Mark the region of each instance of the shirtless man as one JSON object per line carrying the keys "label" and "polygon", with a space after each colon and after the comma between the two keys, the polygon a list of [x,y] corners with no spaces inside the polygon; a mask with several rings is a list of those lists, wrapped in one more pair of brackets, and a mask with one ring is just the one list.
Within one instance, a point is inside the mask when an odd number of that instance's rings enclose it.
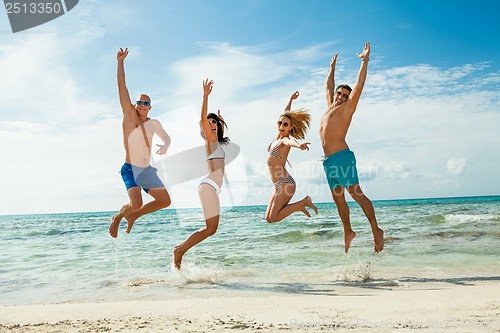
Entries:
{"label": "shirtless man", "polygon": [[320,136],[325,156],[323,165],[331,192],[344,228],[344,239],[345,253],[347,253],[356,234],[351,228],[349,208],[345,199],[344,188],[348,191],[352,198],[360,205],[370,224],[374,239],[374,251],[379,252],[383,250],[384,244],[384,231],[378,227],[374,209],[370,200],[364,195],[359,184],[354,153],[350,150],[345,140],[353,115],[355,111],[366,79],[370,50],[370,44],[366,43],[363,52],[357,55],[361,60],[361,65],[356,84],[353,89],[346,85],[340,85],[335,89],[334,77],[335,67],[338,54],[333,55],[330,65],[330,70],[326,82],[326,97],[328,104],[328,108],[321,120],[320,127]]}
{"label": "shirtless man", "polygon": [[[158,146],[157,154],[165,154],[170,143],[170,138],[158,120],[149,118],[148,113],[151,109],[151,98],[145,94],[140,94],[133,105],[125,82],[124,59],[128,56],[128,49],[120,49],[117,53],[117,79],[120,102],[123,114],[123,139],[126,155],[124,164],[121,169],[121,174],[126,187],[129,198],[129,202],[123,205],[118,213],[113,216],[109,229],[109,233],[113,238],[117,238],[119,225],[124,217],[128,223],[126,233],[130,232],[136,219],[144,215],[169,206],[171,202],[170,196],[158,176],[156,168],[150,166],[151,146],[154,133],[164,142]],[[143,205],[141,188],[155,199]]]}

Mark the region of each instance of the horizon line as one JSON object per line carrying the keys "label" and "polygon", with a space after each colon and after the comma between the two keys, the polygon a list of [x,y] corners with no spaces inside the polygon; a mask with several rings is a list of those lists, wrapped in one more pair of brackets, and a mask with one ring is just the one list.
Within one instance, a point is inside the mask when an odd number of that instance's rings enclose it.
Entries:
{"label": "horizon line", "polygon": [[[494,194],[490,195],[473,195],[463,196],[441,197],[430,197],[410,198],[388,199],[383,199],[371,200],[373,204],[379,202],[402,201],[415,201],[443,199],[454,199],[477,198],[500,197],[500,194]],[[77,211],[41,213],[16,213],[0,214],[0,217],[7,216],[22,216],[45,215],[72,214],[84,214],[103,213],[107,213],[112,214],[118,212],[115,210],[110,211]],[[159,210],[158,212],[164,211],[183,210],[197,209],[201,210],[201,207],[183,207],[181,208],[167,208]],[[245,205],[225,206],[221,206],[221,208],[250,207],[256,207],[267,206],[267,204],[255,204],[253,205]],[[335,205],[333,201],[328,201],[326,202],[318,202],[314,204],[321,204],[319,205],[327,204],[331,204]],[[356,202],[352,199],[346,201],[350,204],[355,204]],[[158,213],[154,212],[153,214]]]}

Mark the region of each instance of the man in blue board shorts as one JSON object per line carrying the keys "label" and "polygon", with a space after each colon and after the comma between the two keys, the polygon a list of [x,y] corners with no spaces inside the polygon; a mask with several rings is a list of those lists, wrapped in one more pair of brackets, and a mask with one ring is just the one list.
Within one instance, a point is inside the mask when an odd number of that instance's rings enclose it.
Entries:
{"label": "man in blue board shorts", "polygon": [[334,189],[340,187],[348,188],[352,185],[359,184],[358,174],[356,166],[356,160],[353,152],[348,147],[342,150],[330,155],[323,160],[323,165],[327,178],[330,189]]}
{"label": "man in blue board shorts", "polygon": [[[128,54],[128,49],[120,49],[117,53],[117,78],[120,102],[123,114],[123,141],[126,154],[125,161],[120,171],[129,197],[129,202],[123,205],[117,214],[113,216],[109,229],[109,233],[113,238],[117,238],[119,225],[123,217],[128,221],[126,232],[130,232],[136,219],[144,215],[169,206],[171,202],[170,196],[157,174],[157,169],[150,165],[152,137],[155,133],[164,143],[158,146],[157,154],[165,154],[170,143],[170,138],[158,120],[149,118],[148,114],[151,109],[151,98],[145,94],[140,94],[133,105],[125,82],[124,60]],[[143,205],[141,186],[147,194],[155,199]]]}
{"label": "man in blue board shorts", "polygon": [[361,65],[356,84],[353,89],[346,85],[340,85],[335,89],[334,77],[335,67],[338,54],[333,55],[330,65],[330,70],[326,82],[326,97],[328,104],[328,108],[321,120],[320,127],[320,136],[325,156],[323,164],[328,183],[341,220],[343,224],[345,253],[347,253],[356,234],[351,227],[349,209],[344,195],[345,188],[354,200],[360,205],[370,224],[374,239],[374,252],[381,252],[384,246],[384,232],[378,226],[373,206],[371,202],[364,194],[359,185],[358,175],[354,153],[348,147],[345,138],[365,83],[370,52],[370,44],[366,43],[362,53],[357,55],[361,60]]}

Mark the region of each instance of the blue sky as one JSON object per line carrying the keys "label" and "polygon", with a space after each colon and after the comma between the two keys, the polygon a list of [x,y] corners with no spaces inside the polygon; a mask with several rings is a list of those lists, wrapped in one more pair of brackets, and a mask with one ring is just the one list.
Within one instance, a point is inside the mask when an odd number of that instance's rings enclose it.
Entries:
{"label": "blue sky", "polygon": [[[174,154],[203,144],[197,126],[203,79],[209,77],[216,82],[209,106],[213,110],[220,108],[229,124],[228,137],[241,147],[241,154],[228,168],[228,185],[221,195],[223,204],[266,204],[273,188],[267,173],[266,148],[276,135],[275,122],[294,90],[300,90],[301,96],[293,105],[311,110],[312,125],[307,138],[312,144],[309,152],[293,150],[289,157],[293,167],[289,170],[298,183],[295,201],[308,194],[317,202],[331,201],[319,160],[322,154],[318,131],[319,119],[325,110],[324,83],[332,54],[339,52],[335,82],[354,85],[359,66],[356,52],[361,52],[365,41],[371,42],[372,50],[367,82],[347,138],[350,147],[356,154],[363,188],[370,199],[389,199],[500,194],[500,113],[499,22],[500,4],[496,1],[263,1],[182,1],[82,0],[72,11],[48,23],[13,35],[5,11],[0,11],[0,90],[4,96],[0,113],[0,153],[2,158],[0,214],[117,210],[127,199],[119,173],[124,156],[121,140],[121,116],[116,87],[116,52],[119,47],[129,47],[130,53],[125,65],[130,95],[146,92],[154,98],[151,116],[160,120],[173,140],[166,159],[155,159],[161,164]],[[169,187],[174,207],[199,207],[196,192],[197,179],[190,182]],[[169,175],[162,173],[167,183]]]}

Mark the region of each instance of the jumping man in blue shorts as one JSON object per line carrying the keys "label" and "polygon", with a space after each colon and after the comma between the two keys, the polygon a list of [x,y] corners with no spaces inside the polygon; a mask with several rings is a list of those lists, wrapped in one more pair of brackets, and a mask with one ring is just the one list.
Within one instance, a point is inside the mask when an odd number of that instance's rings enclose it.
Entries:
{"label": "jumping man in blue shorts", "polygon": [[[123,121],[122,125],[124,146],[126,154],[125,161],[120,171],[129,197],[129,202],[123,205],[118,213],[113,216],[109,229],[109,233],[113,238],[117,238],[119,225],[123,217],[128,221],[126,232],[130,232],[136,219],[144,215],[166,207],[171,204],[170,196],[157,174],[157,169],[150,165],[152,137],[155,133],[164,143],[158,146],[157,154],[165,154],[170,143],[170,138],[158,120],[149,118],[148,114],[151,109],[151,98],[145,94],[140,94],[133,105],[125,82],[124,60],[128,54],[128,49],[120,49],[117,53],[117,79],[120,102],[123,114]],[[155,199],[143,205],[141,188],[147,193]]]}
{"label": "jumping man in blue shorts", "polygon": [[340,85],[335,89],[334,77],[335,67],[338,54],[333,55],[330,65],[330,70],[326,82],[326,97],[328,104],[328,108],[321,120],[320,127],[320,136],[325,156],[323,165],[331,192],[344,228],[344,240],[345,252],[347,253],[356,234],[351,228],[349,208],[345,199],[344,190],[346,189],[354,200],[359,204],[370,223],[374,239],[374,252],[381,252],[384,246],[384,232],[378,226],[373,205],[360,188],[354,153],[350,150],[346,142],[346,135],[365,83],[370,52],[370,44],[366,43],[363,52],[357,55],[361,60],[361,65],[356,84],[353,89],[346,85]]}

